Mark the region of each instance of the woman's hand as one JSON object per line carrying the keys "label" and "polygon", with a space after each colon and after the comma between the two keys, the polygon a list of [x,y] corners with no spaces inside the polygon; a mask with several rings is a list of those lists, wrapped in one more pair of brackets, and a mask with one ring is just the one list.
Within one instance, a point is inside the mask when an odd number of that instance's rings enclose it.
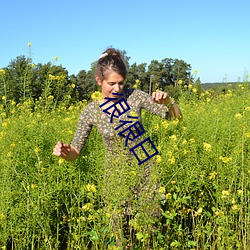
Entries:
{"label": "woman's hand", "polygon": [[153,101],[159,104],[164,104],[169,105],[167,104],[171,103],[171,100],[168,94],[168,93],[160,91],[156,91],[158,92],[154,92],[153,91],[152,96]]}
{"label": "woman's hand", "polygon": [[75,148],[72,145],[58,141],[55,146],[53,150],[53,154],[64,159],[68,161],[72,161],[76,159],[77,159],[80,154],[80,152]]}

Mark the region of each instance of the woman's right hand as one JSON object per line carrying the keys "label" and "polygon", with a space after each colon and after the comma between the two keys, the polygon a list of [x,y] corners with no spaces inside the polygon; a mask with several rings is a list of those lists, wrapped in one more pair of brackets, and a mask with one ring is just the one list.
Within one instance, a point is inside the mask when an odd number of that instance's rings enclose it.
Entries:
{"label": "woman's right hand", "polygon": [[53,150],[53,154],[64,159],[68,161],[73,161],[77,159],[80,154],[80,153],[76,148],[69,144],[58,141],[55,146]]}
{"label": "woman's right hand", "polygon": [[69,154],[70,154],[71,150],[70,144],[67,144],[60,141],[58,141],[55,146],[53,152],[53,154],[59,157],[66,159]]}

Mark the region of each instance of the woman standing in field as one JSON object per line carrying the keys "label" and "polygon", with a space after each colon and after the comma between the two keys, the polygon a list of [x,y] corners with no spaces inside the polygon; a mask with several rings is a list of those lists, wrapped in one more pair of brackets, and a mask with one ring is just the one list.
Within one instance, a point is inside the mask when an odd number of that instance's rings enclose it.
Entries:
{"label": "woman standing in field", "polygon": [[[77,159],[90,133],[92,126],[96,126],[99,132],[102,136],[107,150],[107,163],[105,167],[104,179],[103,194],[105,203],[109,203],[109,192],[112,192],[109,180],[113,173],[116,177],[121,173],[121,167],[115,168],[117,163],[125,154],[128,160],[125,160],[126,166],[130,165],[134,169],[138,168],[138,164],[131,158],[135,159],[132,154],[136,155],[136,144],[142,146],[143,136],[141,136],[145,131],[141,123],[141,109],[143,108],[152,113],[162,117],[164,119],[181,118],[182,114],[177,104],[172,102],[167,93],[159,91],[152,94],[152,97],[143,91],[124,88],[127,72],[126,66],[120,51],[113,48],[108,48],[100,57],[96,64],[95,77],[97,84],[101,86],[103,98],[99,101],[90,102],[84,109],[80,117],[76,133],[71,144],[65,143],[59,141],[54,148],[53,154],[69,161]],[[142,160],[143,153],[138,155],[139,167],[141,169],[140,184],[136,181],[136,187],[130,187],[133,191],[136,198],[140,197],[142,192],[147,196],[142,203],[145,203],[145,199],[152,203],[153,197],[154,184],[150,185],[150,176],[149,169],[155,166],[152,157],[148,154],[147,162]],[[125,180],[123,175],[117,187]],[[143,147],[149,150],[148,144]],[[120,166],[124,163],[120,162]],[[141,164],[145,165],[142,168]],[[112,201],[113,194],[110,200]],[[126,203],[127,208],[127,201],[123,201]]]}

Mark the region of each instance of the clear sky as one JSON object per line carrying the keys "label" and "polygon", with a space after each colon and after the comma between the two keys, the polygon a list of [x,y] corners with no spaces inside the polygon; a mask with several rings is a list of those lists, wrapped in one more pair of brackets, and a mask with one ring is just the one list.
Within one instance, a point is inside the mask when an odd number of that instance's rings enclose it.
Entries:
{"label": "clear sky", "polygon": [[171,0],[128,0],[124,1],[112,0],[45,0],[41,1],[21,0],[2,0],[0,6],[1,37],[0,42],[0,68],[8,66],[11,61],[21,55],[29,56],[28,42],[33,43],[31,48],[33,63],[46,63],[54,60],[55,55],[59,58],[56,64],[61,65],[68,70],[70,74],[76,74],[81,70],[89,70],[91,63],[98,59],[101,53],[109,46],[126,51],[131,63],[145,63],[150,64],[151,60],[156,60],[160,61],[165,58],[181,59],[192,66],[192,70],[199,70],[197,75],[203,83],[208,82],[234,81],[243,80],[250,72],[250,0],[181,0],[177,1]]}

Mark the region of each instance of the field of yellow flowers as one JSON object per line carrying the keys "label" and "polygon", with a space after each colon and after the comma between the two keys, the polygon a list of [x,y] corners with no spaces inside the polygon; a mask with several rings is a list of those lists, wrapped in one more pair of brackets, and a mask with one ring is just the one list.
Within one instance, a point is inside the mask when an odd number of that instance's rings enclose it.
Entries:
{"label": "field of yellow flowers", "polygon": [[[152,222],[140,215],[130,220],[130,229],[127,243],[133,249],[158,249],[249,249],[250,243],[250,91],[249,84],[239,84],[218,95],[205,91],[198,95],[195,91],[180,97],[179,104],[185,118],[181,121],[167,121],[147,113],[143,113],[143,122],[145,130],[160,152],[155,158],[156,170],[153,174],[160,178],[159,191],[164,198],[161,204],[161,222],[150,232],[144,229]],[[0,183],[0,249],[119,249],[115,244],[116,232],[111,229],[112,221],[116,212],[103,209],[101,194],[103,182],[102,177],[105,153],[102,139],[94,128],[79,159],[74,162],[66,162],[52,155],[53,147],[58,140],[71,142],[80,114],[87,102],[81,102],[76,105],[67,106],[62,104],[57,109],[53,104],[53,98],[49,97],[45,108],[38,101],[35,105],[27,100],[22,105],[11,102],[7,114],[2,104],[0,108],[0,150],[1,154]],[[120,159],[112,165],[124,175],[114,177],[108,185],[114,203],[126,194],[127,186],[137,174],[137,169],[133,169]]]}

